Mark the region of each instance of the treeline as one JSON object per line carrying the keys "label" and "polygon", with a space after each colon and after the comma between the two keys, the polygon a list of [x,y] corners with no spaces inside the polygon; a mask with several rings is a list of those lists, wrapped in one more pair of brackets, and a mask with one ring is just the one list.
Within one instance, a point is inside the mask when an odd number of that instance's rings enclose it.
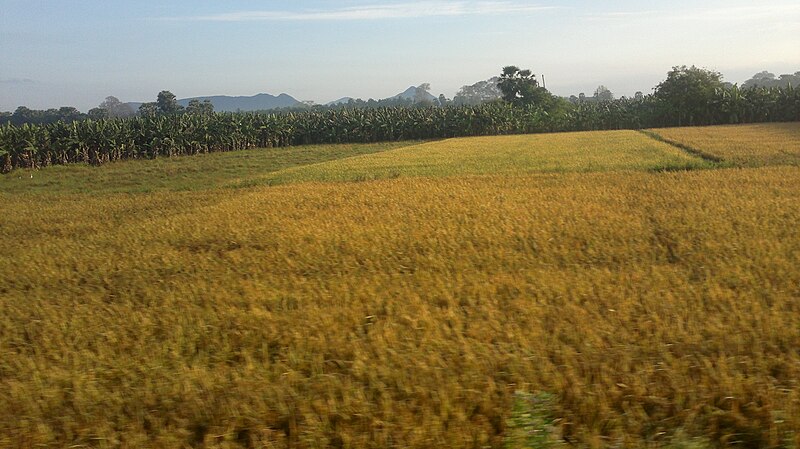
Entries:
{"label": "treeline", "polygon": [[113,96],[106,97],[104,101],[97,107],[90,109],[87,113],[83,113],[73,107],[52,108],[45,110],[34,110],[21,105],[13,113],[7,112],[0,112],[0,125],[7,124],[18,126],[26,124],[52,124],[60,121],[68,123],[86,120],[98,120],[112,118],[130,118],[137,115],[146,116],[177,113],[198,114],[205,114],[213,112],[214,108],[210,101],[191,100],[186,108],[180,106],[172,93],[168,91],[163,91],[158,94],[157,102],[143,103],[137,112],[129,104],[123,103],[117,98]]}
{"label": "treeline", "polygon": [[45,110],[36,110],[23,106],[19,106],[13,113],[9,112],[0,112],[0,125],[9,124],[18,126],[26,123],[33,124],[48,124],[60,121],[67,122],[79,121],[89,119],[90,115],[81,112],[74,107],[67,107],[53,108]]}
{"label": "treeline", "polygon": [[353,143],[526,133],[746,123],[800,120],[800,90],[792,86],[744,89],[719,83],[719,74],[695,68],[676,67],[656,89],[654,94],[603,101],[573,102],[553,96],[538,84],[530,71],[506,67],[499,85],[505,99],[478,105],[417,108],[398,107],[376,108],[348,108],[296,113],[248,113],[156,114],[125,119],[104,119],[15,126],[8,124],[0,126],[0,171],[79,162],[97,165],[114,160],[166,157],[261,147],[277,147],[306,144]]}
{"label": "treeline", "polygon": [[557,113],[554,120],[561,123],[554,128],[565,131],[617,129],[635,129],[677,126],[693,126],[773,122],[800,121],[800,88],[789,87],[781,88],[756,88],[744,89],[735,85],[715,89],[709,99],[688,104],[686,99],[664,98],[656,94],[602,101],[575,102],[564,110],[559,121]]}

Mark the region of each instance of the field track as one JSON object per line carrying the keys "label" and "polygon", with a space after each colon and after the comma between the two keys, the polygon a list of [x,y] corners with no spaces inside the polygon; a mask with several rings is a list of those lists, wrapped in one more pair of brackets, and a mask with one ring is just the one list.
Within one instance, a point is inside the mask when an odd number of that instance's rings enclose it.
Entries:
{"label": "field track", "polygon": [[721,159],[737,166],[800,165],[800,126],[795,122],[790,123],[781,123],[685,128],[671,128],[652,130],[659,136],[695,149],[712,157]]}

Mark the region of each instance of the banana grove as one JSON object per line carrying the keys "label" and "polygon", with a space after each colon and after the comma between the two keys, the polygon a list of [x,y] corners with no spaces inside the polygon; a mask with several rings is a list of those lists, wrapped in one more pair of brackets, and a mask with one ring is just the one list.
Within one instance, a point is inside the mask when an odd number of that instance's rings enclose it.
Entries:
{"label": "banana grove", "polygon": [[[387,141],[546,132],[615,129],[635,129],[686,124],[701,125],[800,120],[800,90],[793,88],[744,89],[732,86],[718,89],[712,99],[697,110],[688,111],[677,108],[653,95],[607,101],[570,103],[562,99],[546,110],[535,105],[515,106],[500,102],[469,106],[414,108],[397,107],[368,109],[353,108],[287,113],[226,113],[165,115],[127,119],[88,120],[69,123],[61,122],[44,125],[0,126],[0,173],[20,168],[37,168],[55,164],[84,163],[95,165],[123,159],[148,159],[264,147],[279,147],[303,144],[362,143]],[[689,123],[683,123],[688,113]]]}
{"label": "banana grove", "polygon": [[128,119],[90,120],[69,123],[59,122],[47,125],[0,126],[0,170],[6,172],[18,168],[37,168],[54,164],[85,163],[96,165],[115,160],[167,157],[262,147],[280,147],[299,144],[355,143],[538,132],[548,131],[551,121],[546,112],[534,107],[520,108],[499,103],[449,108],[402,108],[350,109],[295,113],[233,113],[166,115]]}

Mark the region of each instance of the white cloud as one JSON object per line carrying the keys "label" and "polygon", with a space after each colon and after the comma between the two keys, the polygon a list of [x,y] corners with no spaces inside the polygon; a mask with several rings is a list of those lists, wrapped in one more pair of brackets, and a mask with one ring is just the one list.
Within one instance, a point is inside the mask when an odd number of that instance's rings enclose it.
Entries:
{"label": "white cloud", "polygon": [[757,6],[731,6],[715,8],[702,8],[680,11],[671,10],[667,11],[648,10],[644,11],[627,11],[605,12],[587,16],[589,20],[632,20],[648,18],[661,21],[667,20],[694,21],[736,22],[741,21],[750,22],[760,20],[767,20],[784,19],[800,16],[800,4],[764,4]]}
{"label": "white cloud", "polygon": [[230,12],[211,15],[178,18],[183,20],[204,21],[236,22],[249,21],[346,21],[400,19],[431,17],[479,15],[496,15],[532,12],[554,9],[558,7],[537,6],[519,2],[509,1],[436,1],[432,2],[414,2],[368,5],[335,9],[319,10],[289,11],[261,10]]}
{"label": "white cloud", "polygon": [[701,10],[694,14],[687,14],[679,17],[686,20],[694,19],[699,20],[734,21],[752,21],[762,19],[773,19],[786,18],[795,15],[800,14],[800,4],[778,4],[774,5],[746,6],[735,6]]}

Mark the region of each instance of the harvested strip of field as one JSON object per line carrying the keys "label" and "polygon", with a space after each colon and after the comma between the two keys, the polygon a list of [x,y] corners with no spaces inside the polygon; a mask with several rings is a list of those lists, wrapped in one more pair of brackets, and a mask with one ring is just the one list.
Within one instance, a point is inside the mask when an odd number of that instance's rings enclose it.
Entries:
{"label": "harvested strip of field", "polygon": [[693,148],[698,151],[737,165],[749,167],[775,165],[800,165],[800,122],[778,123],[722,126],[655,129],[651,131],[665,139]]}
{"label": "harvested strip of field", "polygon": [[0,192],[11,193],[41,193],[64,192],[99,194],[115,192],[137,193],[160,191],[197,190],[225,186],[245,186],[253,180],[268,173],[288,168],[395,149],[419,143],[418,141],[407,141],[367,144],[313,145],[213,153],[169,158],[165,157],[153,160],[133,160],[111,163],[98,168],[80,164],[46,167],[39,170],[18,170],[7,175],[0,176]]}
{"label": "harvested strip of field", "polygon": [[800,269],[800,167],[658,173],[630,172],[387,180],[367,183],[312,184],[216,191],[214,203],[206,203],[207,192],[177,192],[142,195],[65,195],[44,201],[33,195],[1,195],[0,272],[0,447],[95,445],[114,447],[288,447],[501,447],[509,431],[516,390],[552,396],[516,416],[527,421],[546,413],[557,419],[552,435],[593,446],[647,447],[669,440],[675,432],[748,447],[790,446],[800,425]]}
{"label": "harvested strip of field", "polygon": [[270,174],[265,178],[272,184],[308,181],[355,181],[391,178],[401,176],[426,176],[431,177],[498,173],[517,174],[537,172],[585,172],[619,170],[668,170],[707,167],[711,164],[665,143],[654,140],[634,131],[604,131],[555,134],[521,135],[448,139],[385,152],[296,168]]}

